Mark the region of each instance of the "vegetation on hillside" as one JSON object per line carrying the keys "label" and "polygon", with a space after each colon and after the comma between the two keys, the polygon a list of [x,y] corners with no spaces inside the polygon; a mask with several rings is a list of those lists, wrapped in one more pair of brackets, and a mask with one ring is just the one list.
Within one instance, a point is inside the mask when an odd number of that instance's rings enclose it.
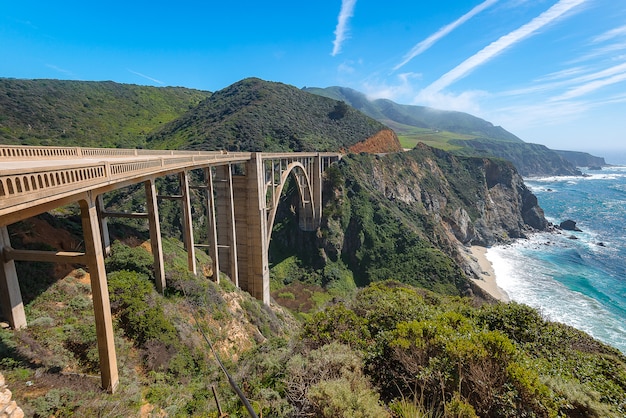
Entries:
{"label": "vegetation on hillside", "polygon": [[210,93],[186,88],[168,87],[162,88],[105,82],[66,81],[60,80],[25,80],[0,78],[0,143],[8,144],[31,145],[80,146],[131,148],[146,146],[146,138],[149,133],[160,126],[175,119],[207,97]]}
{"label": "vegetation on hillside", "polygon": [[348,88],[340,87],[330,87],[326,88],[304,88],[309,92],[343,101],[373,118],[387,125],[396,131],[404,148],[414,148],[419,142],[461,155],[483,156],[503,158],[514,163],[520,173],[525,176],[558,175],[581,175],[571,162],[563,158],[556,152],[541,145],[526,143],[500,126],[495,126],[489,122],[466,113],[441,110],[422,106],[402,105],[386,99],[369,100],[364,94]]}
{"label": "vegetation on hillside", "polygon": [[289,85],[251,78],[245,79],[217,92],[188,113],[148,137],[149,147],[170,149],[187,148],[203,150],[256,151],[339,151],[369,138],[387,127],[342,102],[307,93]]}

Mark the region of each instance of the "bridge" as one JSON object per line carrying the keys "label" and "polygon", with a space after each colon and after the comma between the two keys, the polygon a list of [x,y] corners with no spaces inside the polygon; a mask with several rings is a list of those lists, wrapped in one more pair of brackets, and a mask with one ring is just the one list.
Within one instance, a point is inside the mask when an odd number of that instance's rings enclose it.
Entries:
{"label": "bridge", "polygon": [[[207,248],[213,264],[213,279],[219,282],[219,273],[223,272],[238,286],[266,304],[270,303],[268,249],[279,200],[288,178],[294,178],[299,194],[299,226],[305,230],[315,230],[319,225],[322,212],[322,172],[342,156],[336,153],[274,153],[175,151],[100,148],[0,146],[0,304],[13,330],[26,327],[27,323],[14,261],[65,262],[87,266],[90,277],[99,355],[102,387],[112,393],[119,383],[112,321],[104,260],[111,247],[107,219],[114,217],[142,218],[147,220],[154,265],[156,291],[162,292],[166,286],[158,203],[162,199],[180,200],[183,235],[189,270],[196,273],[195,247]],[[85,252],[56,252],[12,249],[7,226],[62,206],[76,203],[80,206]],[[144,184],[146,213],[123,213],[108,211],[104,204],[103,193],[140,183]],[[208,243],[194,243],[190,195],[191,187],[202,191],[208,222]],[[175,195],[158,195],[155,182],[157,178],[174,175],[179,179],[179,193]],[[190,185],[190,171],[198,170],[199,175],[192,178],[203,178],[200,185]]]}

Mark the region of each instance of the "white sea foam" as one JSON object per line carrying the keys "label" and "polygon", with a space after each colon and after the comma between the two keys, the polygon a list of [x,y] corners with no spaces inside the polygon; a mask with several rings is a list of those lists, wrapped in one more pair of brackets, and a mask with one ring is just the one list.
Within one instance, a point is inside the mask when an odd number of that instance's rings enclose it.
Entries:
{"label": "white sea foam", "polygon": [[[537,309],[549,320],[565,323],[588,333],[598,339],[614,346],[626,353],[626,326],[621,319],[596,300],[580,292],[572,290],[553,278],[564,272],[559,270],[559,266],[532,256],[544,252],[550,252],[561,245],[550,234],[538,234],[527,240],[519,241],[511,245],[494,247],[488,250],[486,256],[493,265],[498,286],[505,290],[512,300],[526,304]],[[569,268],[575,269],[576,265]]]}

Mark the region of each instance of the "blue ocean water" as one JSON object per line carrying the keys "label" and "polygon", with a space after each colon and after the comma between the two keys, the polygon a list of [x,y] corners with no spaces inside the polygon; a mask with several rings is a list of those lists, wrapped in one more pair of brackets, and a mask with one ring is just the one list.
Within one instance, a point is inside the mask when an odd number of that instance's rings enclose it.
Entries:
{"label": "blue ocean water", "polygon": [[573,326],[626,353],[626,166],[605,168],[600,171],[583,170],[587,177],[557,177],[525,179],[525,183],[537,196],[548,220],[557,225],[563,220],[572,219],[583,232],[539,233],[510,245],[493,247],[488,250],[487,257],[493,264],[498,284],[515,301],[529,305],[537,309],[548,319]]}

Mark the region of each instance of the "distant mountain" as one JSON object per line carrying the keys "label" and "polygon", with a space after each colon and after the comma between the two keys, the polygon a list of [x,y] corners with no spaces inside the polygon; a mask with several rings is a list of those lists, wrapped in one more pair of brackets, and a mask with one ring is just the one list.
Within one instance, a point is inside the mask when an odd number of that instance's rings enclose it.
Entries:
{"label": "distant mountain", "polygon": [[414,127],[430,130],[439,130],[467,135],[523,143],[521,139],[499,126],[495,126],[491,123],[466,113],[454,111],[447,111],[421,106],[402,105],[386,99],[369,100],[364,94],[352,89],[343,87],[330,87],[325,89],[315,88],[304,88],[305,91],[331,98],[344,101],[355,108],[393,128],[400,134],[409,134]]}
{"label": "distant mountain", "polygon": [[334,151],[353,149],[356,145],[357,150],[381,152],[397,151],[401,148],[395,133],[382,123],[371,118],[340,101],[312,94],[282,83],[264,81],[256,78],[247,78],[216,92],[181,117],[171,122],[149,136],[147,142],[151,148],[182,148],[204,150],[226,149],[233,151]]}
{"label": "distant mountain", "polygon": [[556,154],[557,153],[569,161],[574,165],[578,167],[590,167],[594,168],[607,166],[608,165],[603,157],[594,156],[588,153],[582,152],[573,151],[555,150]]}
{"label": "distant mountain", "polygon": [[580,171],[571,163],[557,153],[541,145],[527,143],[501,127],[469,114],[461,112],[440,110],[422,106],[401,105],[386,99],[369,100],[364,94],[349,88],[341,87],[330,87],[328,88],[304,88],[305,91],[344,101],[348,104],[394,129],[398,134],[401,144],[406,148],[411,148],[421,142],[434,147],[443,149],[459,155],[483,156],[504,158],[514,163],[519,172],[525,176],[552,175],[581,175]]}
{"label": "distant mountain", "polygon": [[117,147],[144,147],[147,134],[156,128],[178,117],[210,95],[209,92],[177,87],[154,87],[115,83],[110,81],[98,82],[51,80],[28,80],[0,78],[0,144]]}

